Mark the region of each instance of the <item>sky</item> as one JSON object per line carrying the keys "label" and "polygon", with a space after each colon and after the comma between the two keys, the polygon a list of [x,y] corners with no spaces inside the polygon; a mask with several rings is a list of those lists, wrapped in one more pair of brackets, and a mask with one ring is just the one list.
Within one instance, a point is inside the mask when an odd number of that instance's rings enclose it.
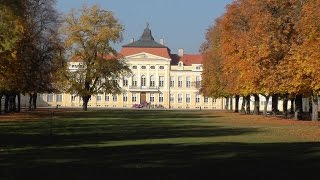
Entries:
{"label": "sky", "polygon": [[177,53],[178,49],[184,49],[185,53],[195,54],[198,53],[201,45],[205,40],[205,34],[207,29],[213,24],[215,19],[224,13],[226,5],[232,2],[232,0],[57,0],[57,8],[60,13],[66,13],[72,9],[76,9],[80,8],[84,5],[89,5],[98,4],[104,9],[112,11],[122,25],[124,25],[125,29],[123,33],[123,41],[115,46],[116,50],[120,50],[122,45],[130,43],[130,39],[134,38],[135,40],[139,39],[148,22],[154,38],[158,43],[160,38],[164,39],[165,45],[170,48],[172,53]]}

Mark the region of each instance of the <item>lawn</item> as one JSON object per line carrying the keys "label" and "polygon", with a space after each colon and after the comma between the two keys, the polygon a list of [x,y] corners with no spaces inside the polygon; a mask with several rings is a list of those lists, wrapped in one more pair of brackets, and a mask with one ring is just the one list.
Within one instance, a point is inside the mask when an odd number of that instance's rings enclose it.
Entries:
{"label": "lawn", "polygon": [[31,114],[4,116],[0,117],[0,179],[153,179],[274,179],[319,179],[320,157],[320,123],[305,122],[258,116],[241,115],[227,112],[211,111],[151,111],[129,110],[100,110],[85,112],[69,110],[65,111],[45,110]]}

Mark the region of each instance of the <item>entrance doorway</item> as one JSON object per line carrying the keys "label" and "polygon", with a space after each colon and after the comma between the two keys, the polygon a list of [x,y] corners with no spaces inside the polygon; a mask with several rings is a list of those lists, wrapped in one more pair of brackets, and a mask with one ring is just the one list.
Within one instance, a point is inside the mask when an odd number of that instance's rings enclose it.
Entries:
{"label": "entrance doorway", "polygon": [[140,104],[142,104],[146,103],[146,92],[141,92],[140,95]]}

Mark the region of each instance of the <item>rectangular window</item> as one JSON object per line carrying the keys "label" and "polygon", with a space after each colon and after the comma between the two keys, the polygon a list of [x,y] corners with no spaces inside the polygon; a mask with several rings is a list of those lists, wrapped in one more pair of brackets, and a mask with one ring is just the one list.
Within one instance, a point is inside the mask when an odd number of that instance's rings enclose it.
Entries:
{"label": "rectangular window", "polygon": [[186,86],[187,88],[191,87],[191,80],[190,76],[187,76],[186,79]]}
{"label": "rectangular window", "polygon": [[108,102],[110,101],[109,95],[106,95],[105,97],[105,101]]}
{"label": "rectangular window", "polygon": [[154,93],[150,93],[150,102],[154,102]]}
{"label": "rectangular window", "polygon": [[196,88],[200,88],[201,86],[201,77],[200,76],[196,76]]}
{"label": "rectangular window", "polygon": [[53,94],[48,94],[47,97],[47,102],[53,102]]}
{"label": "rectangular window", "polygon": [[101,101],[101,96],[99,94],[96,98],[97,101]]}
{"label": "rectangular window", "polygon": [[178,79],[178,87],[182,87],[182,76],[179,76]]}
{"label": "rectangular window", "polygon": [[174,87],[174,76],[171,76],[170,79],[170,87]]}
{"label": "rectangular window", "polygon": [[127,93],[124,93],[123,96],[123,102],[127,102],[128,100]]}
{"label": "rectangular window", "polygon": [[164,95],[165,94],[161,93],[159,95],[159,102],[163,102],[164,100]]}
{"label": "rectangular window", "polygon": [[208,103],[208,97],[204,97],[204,103]]}
{"label": "rectangular window", "polygon": [[56,102],[62,102],[62,94],[57,94],[56,97]]}
{"label": "rectangular window", "polygon": [[178,95],[178,103],[182,103],[182,94],[180,92]]}
{"label": "rectangular window", "polygon": [[216,103],[216,99],[214,98],[212,98],[212,103]]}
{"label": "rectangular window", "polygon": [[164,87],[164,76],[160,76],[159,79],[159,87]]}
{"label": "rectangular window", "polygon": [[196,94],[196,103],[199,103],[200,101],[200,95],[198,94]]}
{"label": "rectangular window", "polygon": [[117,102],[117,95],[113,95],[113,102]]}
{"label": "rectangular window", "polygon": [[150,87],[155,87],[155,76],[151,75],[153,76],[150,76]]}
{"label": "rectangular window", "polygon": [[76,96],[75,95],[71,95],[71,100],[73,103],[76,99]]}
{"label": "rectangular window", "polygon": [[146,77],[143,75],[141,78],[141,86],[146,86]]}
{"label": "rectangular window", "polygon": [[174,94],[170,94],[170,102],[174,102]]}
{"label": "rectangular window", "polygon": [[137,100],[137,93],[132,93],[132,102],[136,102]]}
{"label": "rectangular window", "polygon": [[191,95],[190,94],[186,94],[186,102],[189,103],[190,103],[191,99]]}
{"label": "rectangular window", "polygon": [[123,87],[127,87],[128,85],[128,78],[124,77],[123,80]]}

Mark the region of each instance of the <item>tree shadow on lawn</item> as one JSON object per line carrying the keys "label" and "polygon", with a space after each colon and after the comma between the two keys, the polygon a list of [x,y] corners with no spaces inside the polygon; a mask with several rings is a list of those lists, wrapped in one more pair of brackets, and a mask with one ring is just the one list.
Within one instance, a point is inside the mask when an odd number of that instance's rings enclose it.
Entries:
{"label": "tree shadow on lawn", "polygon": [[[319,177],[317,171],[320,167],[320,143],[273,143],[269,144],[220,142],[227,136],[253,135],[262,131],[256,128],[230,128],[221,126],[217,123],[208,123],[209,118],[195,119],[199,114],[194,117],[190,118],[190,114],[177,113],[174,120],[163,120],[166,118],[170,119],[173,114],[160,113],[158,118],[151,117],[158,115],[151,112],[142,118],[139,112],[133,117],[128,113],[108,115],[98,113],[99,117],[93,114],[85,113],[74,119],[70,117],[63,120],[58,120],[54,122],[52,131],[53,135],[48,134],[50,121],[44,121],[36,123],[22,123],[18,125],[14,123],[1,123],[0,130],[0,179],[144,179],[212,179],[216,178],[225,179],[245,178],[256,179],[311,179]],[[212,137],[223,138],[218,142],[209,142]],[[196,142],[198,138],[209,138],[204,142]],[[79,118],[92,118],[88,120],[79,120]],[[192,140],[185,141],[188,137]]]}
{"label": "tree shadow on lawn", "polygon": [[243,143],[210,143],[206,144],[167,144],[135,145],[108,147],[75,148],[69,149],[61,147],[62,148],[52,150],[48,149],[40,149],[14,154],[7,154],[1,153],[0,173],[2,174],[2,178],[21,179],[213,179],[217,178],[228,179],[290,179],[314,179],[318,178],[318,170],[320,167],[320,143],[273,143],[269,144]]}
{"label": "tree shadow on lawn", "polygon": [[55,145],[59,146],[68,145],[95,144],[108,141],[136,140],[147,139],[197,137],[205,137],[224,136],[239,135],[245,133],[252,133],[257,131],[257,129],[251,128],[227,128],[215,125],[212,121],[209,125],[206,118],[203,122],[197,114],[191,115],[178,113],[172,120],[172,114],[164,113],[153,114],[155,112],[147,111],[148,114],[142,117],[141,112],[137,113],[139,117],[130,117],[130,113],[121,113],[112,111],[109,113],[102,112],[94,113],[76,113],[77,118],[65,116],[56,120],[46,120],[31,122],[20,123],[12,122],[8,122],[0,123],[0,135],[2,147],[15,147],[34,146],[38,147],[51,145]]}

